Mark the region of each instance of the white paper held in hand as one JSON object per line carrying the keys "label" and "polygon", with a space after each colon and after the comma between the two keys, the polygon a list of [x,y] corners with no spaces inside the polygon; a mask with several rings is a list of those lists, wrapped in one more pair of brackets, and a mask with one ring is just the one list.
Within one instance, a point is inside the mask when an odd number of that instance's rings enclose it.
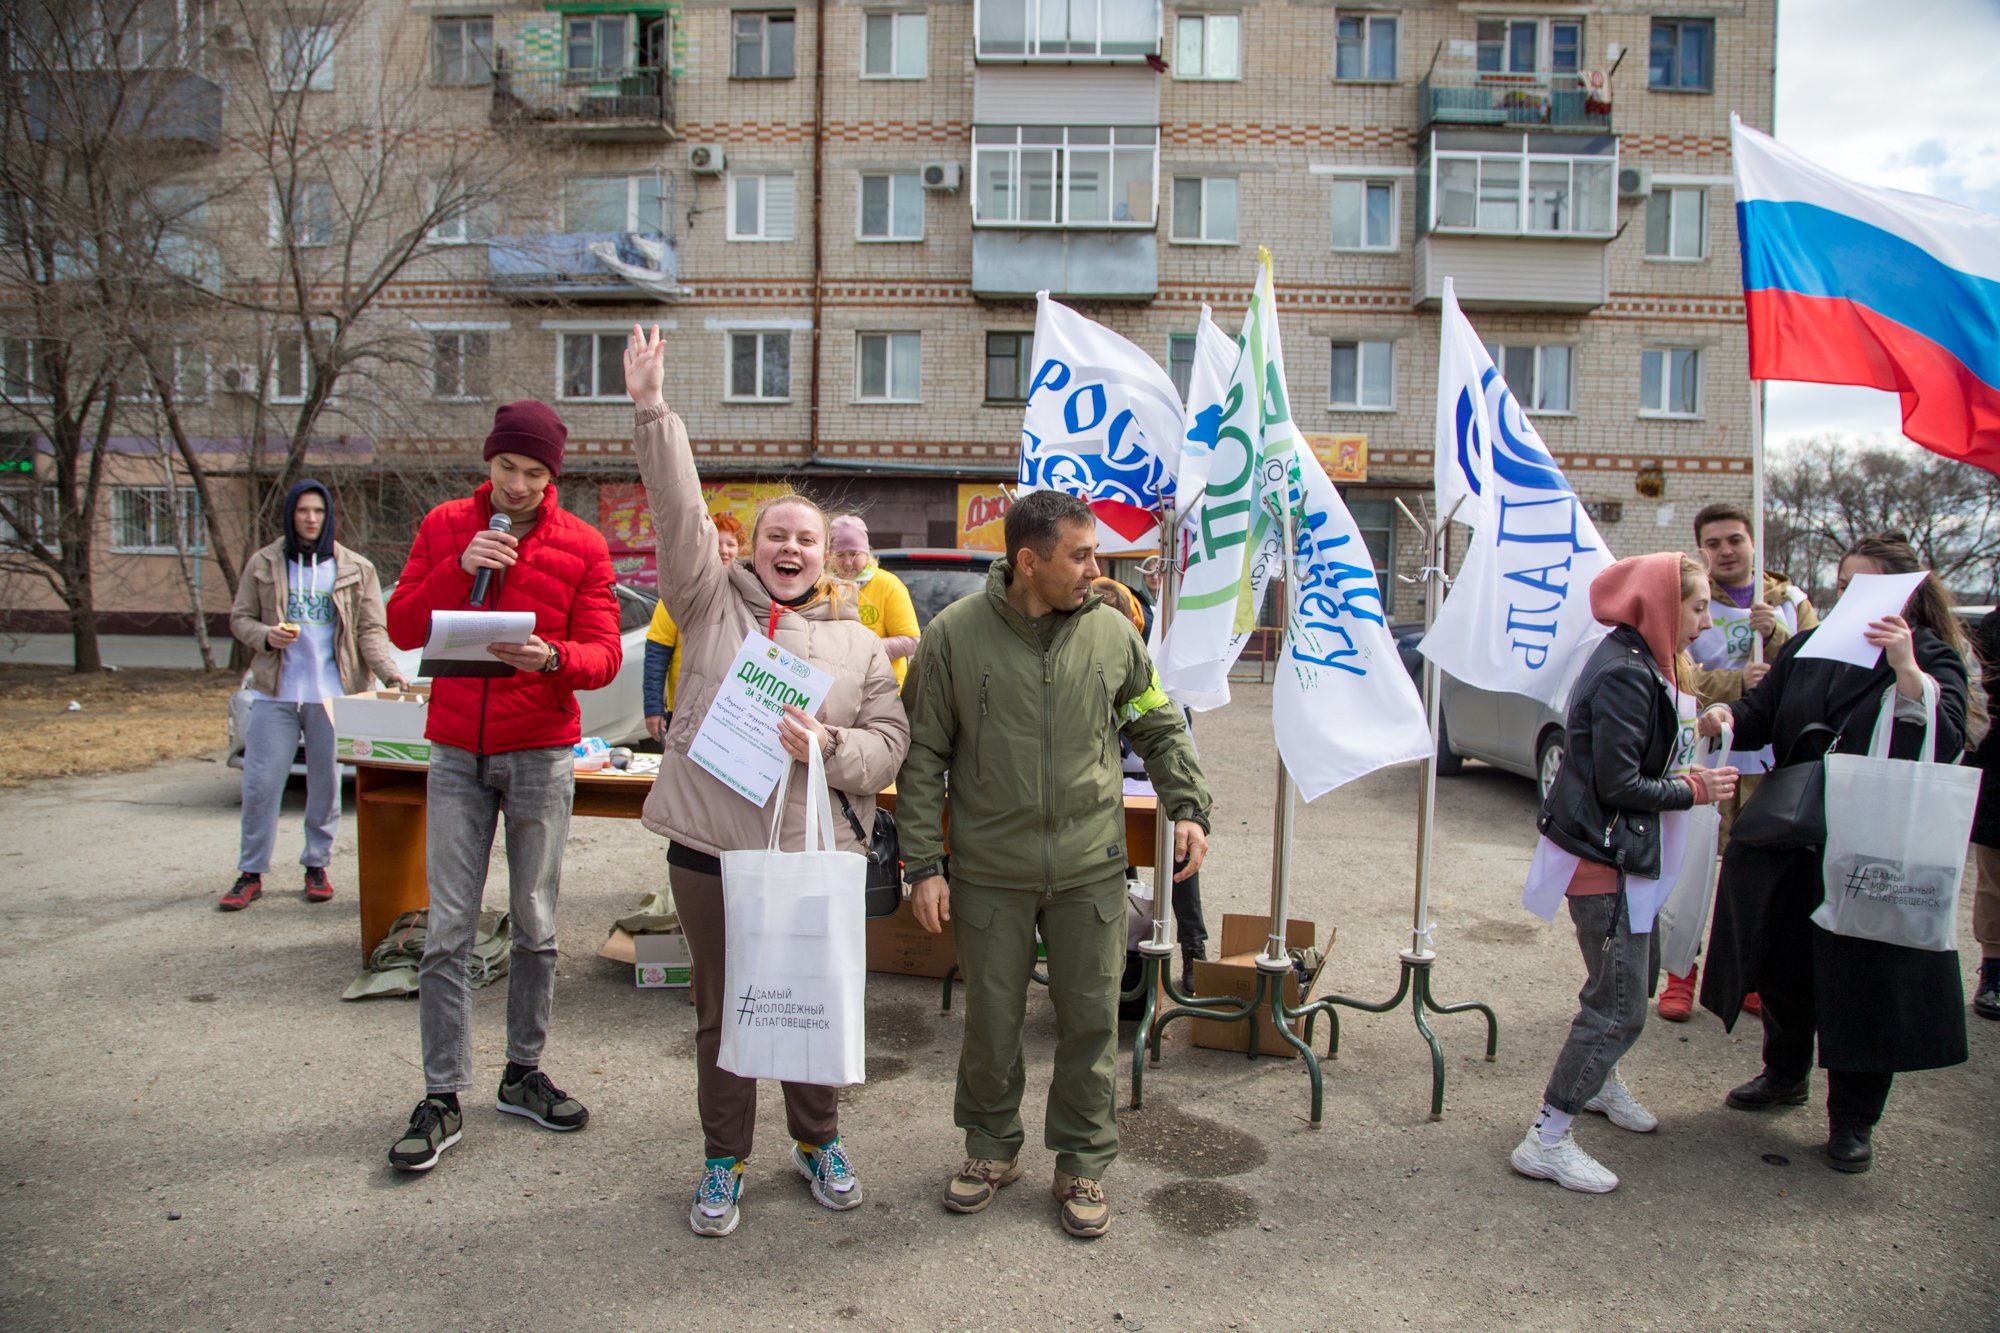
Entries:
{"label": "white paper held in hand", "polygon": [[486,650],[489,644],[522,645],[534,634],[535,618],[533,612],[457,611],[438,610],[432,613],[430,632],[423,649],[423,657],[428,660],[484,662],[494,660]]}
{"label": "white paper held in hand", "polygon": [[689,759],[761,809],[793,760],[782,748],[777,729],[788,703],[810,714],[822,704],[832,683],[831,675],[753,630],[743,642],[687,751]]}
{"label": "white paper held in hand", "polygon": [[1821,622],[1797,655],[1801,658],[1827,658],[1873,670],[1881,658],[1883,650],[1863,638],[1871,623],[1890,615],[1900,615],[1909,598],[1927,575],[1926,570],[1907,574],[1855,574],[1831,612]]}

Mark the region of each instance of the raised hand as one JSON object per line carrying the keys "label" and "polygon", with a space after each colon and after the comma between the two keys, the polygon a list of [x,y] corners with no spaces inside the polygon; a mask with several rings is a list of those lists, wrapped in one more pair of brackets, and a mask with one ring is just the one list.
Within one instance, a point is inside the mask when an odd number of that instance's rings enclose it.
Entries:
{"label": "raised hand", "polygon": [[649,335],[635,322],[624,355],[624,368],[627,391],[636,406],[643,407],[658,405],[663,401],[664,344],[658,324],[653,326]]}

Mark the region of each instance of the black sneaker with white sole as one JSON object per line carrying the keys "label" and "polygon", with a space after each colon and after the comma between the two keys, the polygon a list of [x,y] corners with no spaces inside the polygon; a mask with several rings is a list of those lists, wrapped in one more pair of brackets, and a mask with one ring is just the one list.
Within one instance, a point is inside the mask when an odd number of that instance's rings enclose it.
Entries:
{"label": "black sneaker with white sole", "polygon": [[458,1142],[462,1135],[463,1111],[428,1097],[418,1104],[403,1135],[390,1149],[389,1158],[391,1165],[400,1170],[414,1172],[427,1171],[435,1165],[443,1151]]}
{"label": "black sneaker with white sole", "polygon": [[519,1083],[501,1082],[496,1099],[496,1109],[504,1113],[522,1116],[547,1129],[559,1132],[571,1132],[585,1128],[590,1114],[580,1102],[559,1088],[540,1070],[529,1072]]}

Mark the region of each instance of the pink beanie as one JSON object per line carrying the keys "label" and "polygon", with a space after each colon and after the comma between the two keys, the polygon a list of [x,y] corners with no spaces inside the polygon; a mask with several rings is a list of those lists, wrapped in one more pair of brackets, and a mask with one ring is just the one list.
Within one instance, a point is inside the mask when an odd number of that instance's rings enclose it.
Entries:
{"label": "pink beanie", "polygon": [[851,550],[869,550],[869,535],[865,523],[858,515],[846,514],[833,518],[830,523],[831,550],[835,552]]}
{"label": "pink beanie", "polygon": [[498,454],[508,453],[528,458],[545,466],[553,477],[560,477],[567,431],[562,421],[551,408],[538,400],[522,400],[502,405],[496,409],[494,425],[485,443],[483,457],[489,461]]}

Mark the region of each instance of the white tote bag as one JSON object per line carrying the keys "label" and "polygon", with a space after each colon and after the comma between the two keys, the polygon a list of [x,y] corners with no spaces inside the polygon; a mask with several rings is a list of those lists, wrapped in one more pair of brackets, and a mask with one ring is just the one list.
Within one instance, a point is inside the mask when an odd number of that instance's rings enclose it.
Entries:
{"label": "white tote bag", "polygon": [[[1720,812],[1713,803],[1694,807],[1687,814],[1685,849],[1677,879],[1657,914],[1655,928],[1658,935],[1663,968],[1672,976],[1686,976],[1693,969],[1707,931],[1717,871]],[[1706,737],[1701,743],[1694,762],[1713,768],[1728,766],[1734,733],[1724,730],[1720,751],[1713,751]]]}
{"label": "white tote bag", "polygon": [[1826,756],[1825,806],[1828,835],[1823,859],[1824,897],[1811,919],[1829,932],[1924,950],[1955,951],[1958,895],[1981,778],[1979,769],[1964,767],[1937,753],[1937,685],[1927,680],[1923,699],[1926,734],[1931,740],[1931,759],[1901,760],[1888,758],[1895,708],[1894,686],[1886,693],[1867,755],[1832,752]]}
{"label": "white tote bag", "polygon": [[768,849],[724,852],[721,859],[726,927],[726,997],[718,1064],[741,1077],[841,1086],[864,1082],[865,883],[867,863],[862,855],[833,849],[833,819],[825,774],[817,747],[811,747],[805,808],[805,851],[781,851],[780,830],[793,766],[789,764],[776,790]]}

